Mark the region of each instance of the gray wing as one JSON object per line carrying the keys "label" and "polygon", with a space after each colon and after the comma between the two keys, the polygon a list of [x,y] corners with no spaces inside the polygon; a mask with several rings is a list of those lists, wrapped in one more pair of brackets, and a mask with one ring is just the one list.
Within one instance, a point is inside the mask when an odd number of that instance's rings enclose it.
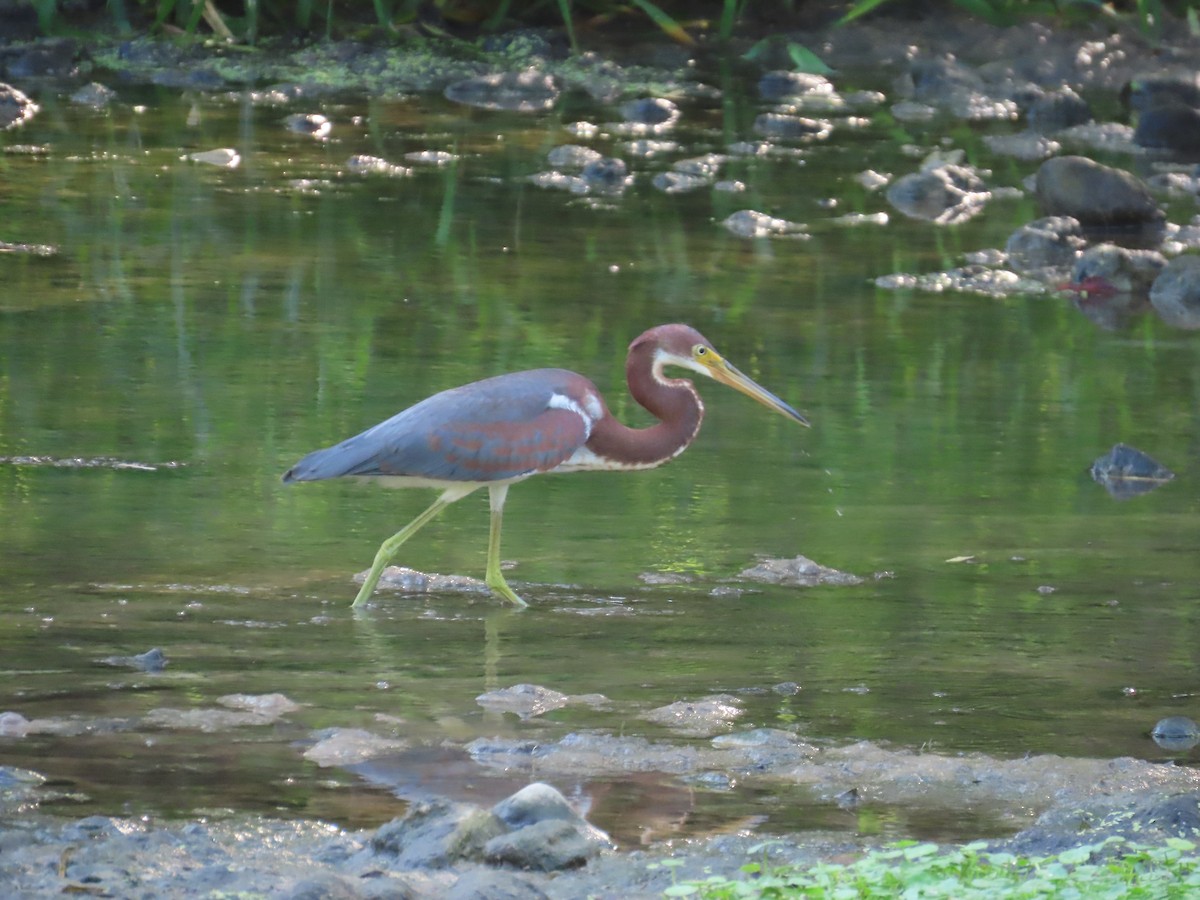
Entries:
{"label": "gray wing", "polygon": [[282,476],[285,482],[318,480],[342,476],[413,477],[453,482],[486,482],[510,479],[555,468],[585,443],[603,405],[594,386],[585,377],[561,369],[543,369],[502,375],[439,393],[377,425],[334,446],[307,455]]}

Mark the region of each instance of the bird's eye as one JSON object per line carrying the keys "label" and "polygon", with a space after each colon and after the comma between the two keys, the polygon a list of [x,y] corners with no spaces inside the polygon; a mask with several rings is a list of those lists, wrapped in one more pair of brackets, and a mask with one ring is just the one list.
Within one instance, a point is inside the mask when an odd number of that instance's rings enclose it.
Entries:
{"label": "bird's eye", "polygon": [[708,355],[708,349],[703,345],[697,345],[694,349],[694,355],[697,357],[702,357]]}

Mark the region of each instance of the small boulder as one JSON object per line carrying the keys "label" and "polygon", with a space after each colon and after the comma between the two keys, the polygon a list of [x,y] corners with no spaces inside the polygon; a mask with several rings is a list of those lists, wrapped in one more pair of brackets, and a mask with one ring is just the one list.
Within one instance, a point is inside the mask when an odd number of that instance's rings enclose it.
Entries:
{"label": "small boulder", "polygon": [[1150,291],[1150,300],[1155,310],[1164,321],[1177,328],[1193,330],[1200,329],[1200,255],[1184,255],[1171,260],[1154,281]]}
{"label": "small boulder", "polygon": [[462,861],[482,861],[486,843],[504,833],[504,825],[494,814],[469,804],[437,800],[413,805],[403,818],[393,820],[381,826],[370,840],[370,847],[374,852],[396,857],[396,868],[443,868]]}
{"label": "small boulder", "polygon": [[1085,226],[1133,226],[1160,222],[1164,216],[1145,184],[1130,173],[1100,164],[1081,156],[1065,156],[1048,159],[1039,167],[1035,182],[1036,196],[1048,216],[1071,216]]}

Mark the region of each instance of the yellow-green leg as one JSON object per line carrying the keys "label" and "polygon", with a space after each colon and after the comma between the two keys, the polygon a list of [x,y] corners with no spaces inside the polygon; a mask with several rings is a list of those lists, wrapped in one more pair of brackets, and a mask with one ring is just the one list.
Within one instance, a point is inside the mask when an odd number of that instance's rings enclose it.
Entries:
{"label": "yellow-green leg", "polygon": [[385,567],[403,544],[422,527],[434,518],[448,505],[466,494],[457,490],[447,490],[434,503],[400,531],[382,543],[361,588],[352,604],[352,608],[360,607],[371,597]]}
{"label": "yellow-green leg", "polygon": [[519,607],[526,607],[527,603],[520,598],[508,585],[502,573],[500,563],[500,542],[502,526],[503,507],[508,489],[508,484],[489,485],[491,516],[489,543],[485,579],[485,583],[497,594]]}

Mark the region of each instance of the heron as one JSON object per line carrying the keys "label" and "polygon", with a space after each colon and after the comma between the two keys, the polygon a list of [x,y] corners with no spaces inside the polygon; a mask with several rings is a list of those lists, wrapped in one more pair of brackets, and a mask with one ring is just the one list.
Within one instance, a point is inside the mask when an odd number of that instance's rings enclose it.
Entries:
{"label": "heron", "polygon": [[509,586],[501,570],[500,544],[504,504],[510,486],[538,474],[589,471],[632,471],[655,468],[678,456],[696,439],[705,409],[693,382],[664,373],[668,365],[696,372],[733,388],[805,427],[810,423],[797,411],[734,367],[694,327],[667,323],[644,332],[629,345],[625,372],[630,395],[659,421],[645,428],[628,427],[612,416],[600,392],[587,377],[565,369],[549,368],[502,374],[438,393],[336,445],[309,453],[282,475],[285,483],[352,477],[381,481],[393,486],[435,488],[442,491],[434,503],[382,544],[351,607],[361,607],[371,597],[384,569],[402,545],[449,505],[486,486],[489,491],[491,519],[484,583],[496,594],[519,608],[527,605]]}

